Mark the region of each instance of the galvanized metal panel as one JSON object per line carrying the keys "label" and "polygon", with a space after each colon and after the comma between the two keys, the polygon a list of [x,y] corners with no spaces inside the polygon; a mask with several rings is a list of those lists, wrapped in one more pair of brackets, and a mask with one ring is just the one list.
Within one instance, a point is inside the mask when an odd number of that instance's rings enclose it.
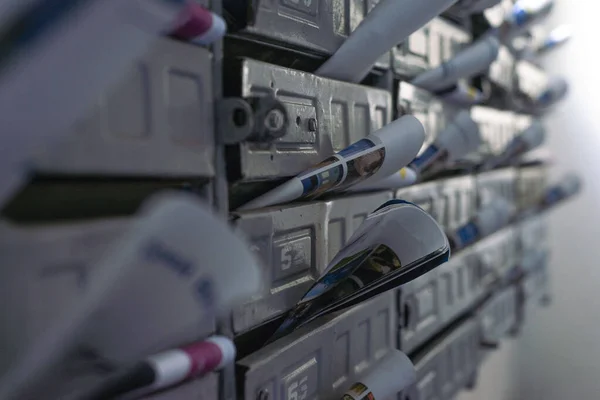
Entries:
{"label": "galvanized metal panel", "polygon": [[461,177],[446,179],[439,182],[440,197],[444,197],[442,201],[444,205],[441,218],[443,222],[443,226],[447,229],[452,230],[467,223],[477,210],[476,195],[476,186],[474,176],[463,176]]}
{"label": "galvanized metal panel", "polygon": [[143,397],[144,400],[219,400],[218,381],[218,375],[212,372],[211,374],[176,387],[172,389]]}
{"label": "galvanized metal panel", "polygon": [[494,83],[505,90],[511,92],[515,84],[515,64],[516,62],[509,49],[501,45],[496,61],[494,61],[490,67],[488,75],[489,79]]}
{"label": "galvanized metal panel", "polygon": [[456,254],[453,254],[449,262],[438,267],[438,286],[441,309],[441,321],[446,325],[475,306],[485,293],[487,289],[483,283],[481,266],[477,254],[470,249],[466,249]]}
{"label": "galvanized metal panel", "polygon": [[[258,2],[258,7],[253,9],[253,14],[248,16],[248,24],[240,33],[263,41],[283,43],[287,47],[304,49],[328,55],[333,54],[357,27],[378,2],[378,0],[280,0],[267,2],[263,1]],[[390,58],[388,53],[377,62],[376,66],[386,70],[390,67]],[[225,1],[226,8],[246,7],[247,3],[237,0]],[[245,9],[242,14],[247,14]]]}
{"label": "galvanized metal panel", "polygon": [[398,86],[398,114],[412,114],[422,123],[425,129],[426,138],[419,154],[423,152],[430,144],[434,142],[439,132],[443,130],[459,111],[457,108],[443,102],[434,96],[429,92],[414,86],[406,82],[400,82]]}
{"label": "galvanized metal panel", "polygon": [[339,397],[358,377],[372,369],[394,346],[392,333],[395,326],[395,319],[393,293],[389,292],[342,313],[320,319],[238,361],[238,381],[240,385],[238,389],[245,399],[257,399],[260,393],[268,393],[271,400],[285,400],[327,398]]}
{"label": "galvanized metal panel", "polygon": [[162,177],[201,177],[214,175],[213,158],[214,146],[212,78],[212,56],[209,51],[201,47],[165,38],[157,38],[156,43],[148,53],[140,59],[114,88],[100,97],[88,115],[56,146],[43,152],[35,161],[35,169],[45,173],[88,175],[108,175]]}
{"label": "galvanized metal panel", "polygon": [[482,306],[478,313],[482,343],[494,345],[501,339],[508,334],[515,325],[517,321],[517,308],[518,304],[517,297],[517,290],[516,286],[510,286],[498,292]]}
{"label": "galvanized metal panel", "polygon": [[518,174],[517,187],[518,207],[521,212],[532,208],[536,206],[542,198],[546,188],[547,178],[547,167],[543,166],[531,166],[527,167],[521,167]]}
{"label": "galvanized metal panel", "polygon": [[411,202],[419,206],[434,218],[435,218],[438,223],[443,224],[444,222],[444,209],[445,205],[443,196],[440,196],[438,182],[430,182],[399,189],[395,194],[395,198]]}
{"label": "galvanized metal panel", "polygon": [[[390,122],[392,113],[391,94],[384,90],[322,78],[311,74],[247,59],[242,62],[242,96],[260,95],[273,92],[284,104],[289,114],[291,123],[286,134],[272,143],[257,143],[245,142],[240,145],[240,173],[245,181],[264,180],[292,176],[299,173]],[[316,125],[308,122],[311,120],[316,121]]]}
{"label": "galvanized metal panel", "polygon": [[518,199],[517,195],[518,175],[517,169],[513,168],[506,168],[498,170],[490,171],[476,175],[476,179],[478,199],[478,205],[481,207],[489,202],[493,199],[498,197],[503,198],[511,204],[516,205]]}
{"label": "galvanized metal panel", "polygon": [[282,314],[293,306],[309,288],[327,264],[327,234],[323,227],[325,219],[325,203],[315,202],[310,204],[295,206],[273,207],[262,210],[239,213],[235,223],[236,229],[244,234],[250,243],[253,250],[263,262],[267,290],[262,296],[258,296],[242,306],[233,311],[233,328],[236,333],[243,332],[269,319]]}
{"label": "galvanized metal panel", "polygon": [[520,228],[520,241],[521,251],[526,252],[532,250],[543,250],[548,248],[548,223],[545,215],[541,214],[529,218],[521,223]]}
{"label": "galvanized metal panel", "polygon": [[536,99],[543,94],[548,85],[549,77],[545,71],[532,63],[525,61],[520,61],[515,64],[516,89],[521,93],[532,99]]}
{"label": "galvanized metal panel", "polygon": [[488,285],[499,280],[501,281],[507,278],[509,273],[518,263],[520,254],[519,251],[519,235],[516,227],[510,226],[483,239],[474,245],[474,250],[479,258],[483,269],[483,276],[484,284]]}
{"label": "galvanized metal panel", "polygon": [[395,73],[404,77],[413,77],[426,70],[439,66],[441,63],[450,59],[463,48],[471,42],[472,37],[468,32],[449,22],[441,18],[435,18],[422,28],[415,32],[404,42],[396,46],[392,51],[393,61],[393,66]]}
{"label": "galvanized metal panel", "polygon": [[476,106],[471,109],[471,115],[474,121],[478,123],[482,137],[483,143],[479,151],[484,156],[489,154],[496,155],[500,154],[506,147],[508,143],[512,140],[516,133],[514,113],[507,111],[503,111],[481,106]]}
{"label": "galvanized metal panel", "polygon": [[326,232],[325,236],[327,239],[327,253],[326,262],[330,262],[346,243],[354,232],[370,213],[386,202],[393,198],[392,192],[382,192],[377,194],[346,197],[326,202],[326,223],[323,225]]}
{"label": "galvanized metal panel", "polygon": [[440,298],[439,281],[439,268],[437,268],[404,285],[397,291],[398,301],[398,320],[399,324],[398,335],[398,348],[402,351],[408,354],[426,341],[439,331],[443,325],[442,304],[444,300]]}
{"label": "galvanized metal panel", "polygon": [[479,339],[478,326],[474,319],[465,321],[465,322],[428,346],[417,354],[414,360],[417,374],[417,381],[412,387],[404,391],[398,398],[402,400],[417,400],[448,399],[453,398],[459,391],[465,387],[476,372],[480,363]]}

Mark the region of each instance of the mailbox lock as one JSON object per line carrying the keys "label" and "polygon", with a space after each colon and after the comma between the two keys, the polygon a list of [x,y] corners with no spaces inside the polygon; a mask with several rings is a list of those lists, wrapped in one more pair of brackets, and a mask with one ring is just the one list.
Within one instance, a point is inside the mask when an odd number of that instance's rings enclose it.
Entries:
{"label": "mailbox lock", "polygon": [[271,94],[267,95],[255,96],[243,98],[227,98],[222,100],[219,105],[219,123],[220,137],[224,144],[235,144],[243,141],[262,142],[267,143],[275,140],[285,135],[289,123],[289,119],[287,111],[283,104]]}

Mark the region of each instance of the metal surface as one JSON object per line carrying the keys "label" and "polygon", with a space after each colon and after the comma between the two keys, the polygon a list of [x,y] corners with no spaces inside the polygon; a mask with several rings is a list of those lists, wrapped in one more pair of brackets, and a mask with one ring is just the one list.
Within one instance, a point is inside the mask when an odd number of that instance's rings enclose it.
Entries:
{"label": "metal surface", "polygon": [[488,74],[489,79],[494,83],[506,91],[511,92],[514,86],[515,76],[515,60],[508,48],[501,46],[496,60],[490,67]]}
{"label": "metal surface", "polygon": [[470,42],[472,38],[470,34],[457,26],[440,18],[435,18],[425,26],[412,34],[404,43],[399,44],[392,50],[393,66],[394,72],[402,77],[411,78],[424,71],[438,66],[443,62],[448,60],[454,56]]}
{"label": "metal surface", "polygon": [[211,53],[204,48],[160,37],[149,52],[125,75],[118,85],[100,98],[89,113],[60,144],[40,154],[35,163],[35,169],[42,173],[87,175],[110,175],[148,177],[201,177],[214,175],[213,157],[214,143]]}
{"label": "metal surface", "polygon": [[395,198],[411,202],[419,206],[434,218],[435,218],[438,223],[443,224],[444,210],[444,199],[439,194],[439,184],[436,182],[430,182],[399,189],[395,194]]}
{"label": "metal surface", "polygon": [[454,255],[449,262],[439,267],[438,276],[439,284],[438,289],[439,291],[441,320],[447,324],[464,314],[475,306],[487,292],[484,282],[482,267],[478,255],[471,249],[466,249]]}
{"label": "metal surface", "polygon": [[[377,4],[379,0],[308,0],[302,1],[290,0],[268,1],[251,1],[259,6],[250,8],[247,3],[252,0],[224,0],[226,10],[237,16],[237,24],[245,26],[238,33],[255,39],[282,44],[287,47],[303,49],[325,55],[333,54],[362,21],[366,14]],[[389,53],[380,58],[376,64],[378,68],[386,69],[390,67]]]}
{"label": "metal surface", "polygon": [[148,396],[142,397],[143,400],[215,400],[219,399],[218,383],[217,374],[212,373],[199,379],[194,380],[166,391],[161,392]]}
{"label": "metal surface", "polygon": [[412,114],[422,123],[425,129],[426,138],[419,154],[423,152],[436,138],[438,133],[443,130],[446,126],[456,115],[459,111],[457,108],[443,102],[434,96],[429,92],[418,88],[406,82],[400,82],[398,86],[398,115]]}
{"label": "metal surface", "polygon": [[453,255],[450,261],[414,281],[404,285],[397,291],[399,310],[399,317],[398,348],[406,353],[410,353],[425,343],[450,324],[458,317],[473,308],[485,293],[485,288],[480,264],[477,255],[469,249]]}
{"label": "metal surface", "polygon": [[324,202],[315,202],[303,205],[282,207],[273,207],[262,210],[240,213],[235,225],[249,241],[252,248],[263,262],[268,290],[262,295],[233,311],[233,328],[236,333],[241,333],[290,309],[300,299],[337,253],[366,216],[392,197],[391,191],[377,194],[355,196]]}
{"label": "metal surface", "polygon": [[480,149],[480,154],[485,157],[487,155],[497,155],[501,153],[516,134],[515,119],[515,114],[509,111],[503,111],[491,108],[480,106],[476,106],[471,109],[471,116],[475,122],[479,123],[483,143]]}
{"label": "metal surface", "polygon": [[[7,224],[0,226],[0,265],[4,266],[0,271],[0,284],[3,303],[13,305],[9,307],[3,307],[0,313],[0,322],[4,328],[2,332],[2,343],[11,343],[10,350],[17,352],[30,343],[62,317],[67,306],[77,303],[87,291],[89,281],[94,277],[94,267],[106,251],[129,227],[131,219],[116,219],[41,226],[12,226]],[[208,322],[198,329],[198,337],[214,332],[214,322]],[[142,346],[144,339],[143,335],[139,337],[125,338],[122,340],[134,340]],[[10,354],[5,353],[2,360],[11,360]]]}
{"label": "metal surface", "polygon": [[243,398],[248,400],[265,398],[268,393],[269,400],[289,400],[339,397],[358,377],[366,373],[393,348],[393,330],[395,326],[394,300],[392,292],[388,292],[367,302],[335,316],[329,316],[318,320],[238,361],[238,392],[243,394]]}
{"label": "metal surface", "polygon": [[524,211],[530,209],[538,204],[542,197],[546,188],[547,178],[547,167],[543,166],[530,166],[528,167],[522,167],[519,169],[519,173],[517,181],[517,196],[518,200],[517,205],[520,211]]}
{"label": "metal surface", "polygon": [[[481,342],[484,347],[495,348],[501,339],[505,336],[514,328],[517,321],[517,288],[514,286],[510,286],[500,291],[496,292],[481,308],[478,313],[478,318],[480,325]],[[488,352],[481,352],[484,355]]]}
{"label": "metal surface", "polygon": [[479,336],[478,326],[475,320],[468,320],[421,351],[414,359],[417,375],[417,382],[409,389],[403,392],[399,400],[414,400],[451,399],[467,385],[476,373],[480,363]]}
{"label": "metal surface", "polygon": [[490,202],[492,199],[500,197],[505,199],[510,204],[516,204],[518,199],[517,192],[518,173],[516,168],[504,168],[503,169],[491,171],[480,174],[478,174],[476,178],[477,192],[477,203],[480,208]]}
{"label": "metal surface", "polygon": [[548,230],[548,224],[545,215],[538,215],[540,216],[531,217],[520,224],[520,242],[521,250],[524,252],[535,250],[544,251],[548,246],[548,238],[547,234]]}
{"label": "metal surface", "polygon": [[446,179],[439,182],[439,187],[441,199],[444,205],[441,219],[444,227],[450,230],[457,228],[469,221],[470,218],[474,216],[477,211],[477,203],[476,180],[471,176],[463,176],[461,177]]}
{"label": "metal surface", "polygon": [[286,134],[270,144],[261,144],[247,142],[240,144],[240,167],[239,174],[245,181],[262,180],[293,176],[321,161],[337,151],[366,136],[390,122],[392,114],[392,103],[391,94],[384,90],[326,79],[307,73],[246,59],[242,62],[241,76],[242,80],[241,97],[270,93],[274,93],[286,108],[290,119],[290,125]]}
{"label": "metal surface", "polygon": [[494,234],[483,239],[474,245],[473,250],[477,255],[482,269],[482,281],[485,286],[491,287],[510,278],[509,274],[514,267],[518,265],[519,257],[519,237],[517,228],[510,226]]}
{"label": "metal surface", "polygon": [[515,66],[515,79],[516,85],[515,89],[521,94],[524,95],[528,98],[534,100],[541,96],[548,86],[549,78],[545,71],[539,67],[527,61],[518,61]]}

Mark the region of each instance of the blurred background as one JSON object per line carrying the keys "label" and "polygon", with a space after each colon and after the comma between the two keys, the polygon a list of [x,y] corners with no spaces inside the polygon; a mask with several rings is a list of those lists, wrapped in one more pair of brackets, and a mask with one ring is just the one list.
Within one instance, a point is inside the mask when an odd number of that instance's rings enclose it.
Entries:
{"label": "blurred background", "polygon": [[501,349],[483,365],[476,390],[463,392],[458,398],[462,400],[481,399],[556,399],[573,398],[588,399],[597,398],[600,391],[600,346],[596,343],[600,337],[600,323],[596,317],[600,303],[598,292],[600,272],[597,268],[600,232],[600,214],[597,210],[600,199],[600,161],[598,157],[600,124],[598,118],[600,111],[596,88],[600,88],[599,59],[595,53],[600,35],[600,26],[596,17],[600,4],[589,0],[557,0],[554,9],[543,25],[552,26],[565,23],[573,25],[573,39],[556,51],[547,53],[541,61],[547,72],[564,75],[570,83],[569,96],[544,119],[548,133],[546,144],[558,160],[550,169],[550,180],[556,179],[567,171],[577,171],[583,181],[583,189],[579,196],[555,212],[548,215],[550,245],[552,250],[551,269],[551,283],[552,305],[529,314],[520,336],[502,342]]}

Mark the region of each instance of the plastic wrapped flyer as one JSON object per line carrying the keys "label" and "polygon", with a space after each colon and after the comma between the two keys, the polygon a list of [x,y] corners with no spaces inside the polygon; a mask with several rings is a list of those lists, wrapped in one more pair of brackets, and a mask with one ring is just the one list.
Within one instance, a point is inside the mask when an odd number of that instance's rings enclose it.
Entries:
{"label": "plastic wrapped flyer", "polygon": [[323,315],[360,303],[377,295],[411,281],[447,261],[450,255],[449,243],[444,231],[432,217],[416,205],[400,200],[390,200],[369,215],[330,263],[323,274],[290,312],[271,339],[271,341],[288,334],[297,328]]}

